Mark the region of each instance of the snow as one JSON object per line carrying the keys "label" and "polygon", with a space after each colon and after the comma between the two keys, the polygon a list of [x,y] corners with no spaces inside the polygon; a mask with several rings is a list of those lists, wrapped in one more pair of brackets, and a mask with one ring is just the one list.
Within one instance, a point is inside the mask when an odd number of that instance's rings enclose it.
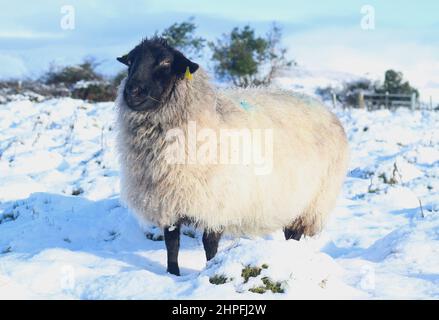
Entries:
{"label": "snow", "polygon": [[316,89],[329,87],[341,89],[346,82],[358,81],[365,78],[357,75],[348,73],[322,69],[312,69],[298,65],[285,70],[280,70],[275,78],[273,79],[274,85],[308,94],[313,95]]}
{"label": "snow", "polygon": [[89,81],[81,80],[77,82],[76,82],[74,86],[72,87],[75,89],[86,89],[91,86],[97,86],[102,84],[102,81],[96,81],[98,80]]}
{"label": "snow", "polygon": [[[0,299],[22,298],[75,299],[215,299],[272,299],[393,298],[438,299],[439,295],[439,156],[439,112],[406,110],[365,112],[360,110],[335,110],[347,129],[352,155],[349,173],[338,203],[323,233],[315,238],[285,241],[281,231],[256,239],[239,239],[225,238],[216,257],[206,265],[200,232],[188,227],[183,228],[180,256],[181,278],[166,273],[166,253],[161,230],[149,225],[140,225],[129,211],[119,203],[119,171],[115,150],[114,109],[112,103],[89,103],[68,98],[36,102],[20,99],[0,105]],[[248,290],[262,285],[265,277],[278,284],[284,293],[254,293]],[[260,274],[245,282],[241,272],[248,266],[260,268]],[[224,276],[225,284],[214,284],[209,281],[216,276]]]}

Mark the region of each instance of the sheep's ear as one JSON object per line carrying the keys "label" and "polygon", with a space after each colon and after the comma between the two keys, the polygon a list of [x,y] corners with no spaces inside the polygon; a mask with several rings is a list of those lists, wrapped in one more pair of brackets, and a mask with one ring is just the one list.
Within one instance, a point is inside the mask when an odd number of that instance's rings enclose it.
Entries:
{"label": "sheep's ear", "polygon": [[117,57],[117,61],[118,61],[126,65],[127,66],[131,65],[130,64],[128,57],[128,54],[124,55],[120,57]]}
{"label": "sheep's ear", "polygon": [[184,75],[186,71],[188,67],[191,74],[192,74],[196,72],[198,70],[199,66],[198,64],[191,61],[184,56],[181,52],[177,51],[175,51],[174,55],[173,68],[174,72],[178,75]]}

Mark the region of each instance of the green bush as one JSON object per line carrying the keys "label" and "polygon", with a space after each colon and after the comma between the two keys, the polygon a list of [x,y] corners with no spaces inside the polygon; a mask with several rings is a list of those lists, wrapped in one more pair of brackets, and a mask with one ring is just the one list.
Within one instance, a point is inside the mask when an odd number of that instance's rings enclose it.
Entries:
{"label": "green bush", "polygon": [[209,282],[212,284],[219,285],[225,284],[228,280],[228,278],[226,276],[222,275],[216,275],[214,276],[209,278]]}
{"label": "green bush", "polygon": [[127,75],[128,74],[126,70],[123,70],[121,71],[115,75],[111,81],[111,83],[116,89],[120,84],[121,82]]}
{"label": "green bush", "polygon": [[338,99],[345,105],[352,106],[357,106],[358,102],[358,94],[361,90],[366,93],[376,93],[376,85],[371,81],[367,79],[359,79],[361,80],[350,81],[352,82],[345,83],[343,89],[337,95]]}
{"label": "green bush", "polygon": [[242,269],[241,275],[244,279],[244,283],[247,283],[250,278],[251,277],[255,277],[259,276],[262,270],[262,268],[258,267],[253,267],[249,265]]}
{"label": "green bush", "polygon": [[282,287],[282,283],[280,282],[275,282],[268,278],[269,277],[263,277],[262,280],[263,285],[258,287],[250,288],[249,291],[255,293],[262,294],[269,290],[273,292],[274,293],[284,293],[284,289]]}
{"label": "green bush", "polygon": [[63,84],[68,87],[73,85],[80,81],[102,81],[103,77],[96,70],[98,63],[92,58],[86,58],[81,64],[77,65],[60,67],[52,64],[49,70],[43,76],[41,80],[46,84],[51,85],[56,85]]}
{"label": "green bush", "polygon": [[346,106],[357,107],[358,101],[358,94],[360,90],[364,92],[375,93],[375,84],[367,79],[360,79],[344,83],[342,88],[336,88],[329,86],[321,88],[317,88],[315,92],[324,100],[328,100],[332,99],[332,96],[335,92],[337,101],[341,103]]}
{"label": "green bush", "polygon": [[73,98],[92,101],[97,102],[109,101],[113,101],[116,97],[116,87],[110,83],[105,81],[99,81],[87,83],[88,82],[81,83],[81,81],[74,86],[71,92]]}

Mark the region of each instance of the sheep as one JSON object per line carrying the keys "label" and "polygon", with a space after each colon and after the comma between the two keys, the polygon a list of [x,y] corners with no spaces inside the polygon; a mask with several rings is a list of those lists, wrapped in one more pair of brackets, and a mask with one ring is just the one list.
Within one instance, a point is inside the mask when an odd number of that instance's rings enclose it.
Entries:
{"label": "sheep", "polygon": [[[191,224],[204,231],[202,239],[207,261],[215,256],[221,236],[225,234],[236,236],[260,236],[283,228],[285,238],[298,240],[303,236],[312,236],[320,232],[329,213],[334,207],[346,173],[348,160],[348,143],[343,127],[335,115],[319,102],[311,98],[282,90],[265,88],[233,89],[219,90],[212,85],[205,71],[177,50],[168,45],[165,40],[156,37],[144,40],[126,55],[116,59],[128,67],[128,76],[121,82],[116,100],[118,131],[118,150],[121,166],[121,198],[140,220],[163,228],[167,255],[167,272],[180,276],[178,260],[180,229],[181,224]],[[191,121],[195,123],[199,131],[209,127],[211,136],[220,135],[220,130],[271,130],[272,138],[265,147],[272,150],[272,168],[264,174],[256,172],[257,163],[188,162],[189,152],[187,148]],[[177,145],[185,148],[182,153],[187,163],[174,163],[169,161],[169,148]],[[169,133],[176,130],[183,134],[183,143],[170,139]],[[220,142],[213,146],[222,147]]]}

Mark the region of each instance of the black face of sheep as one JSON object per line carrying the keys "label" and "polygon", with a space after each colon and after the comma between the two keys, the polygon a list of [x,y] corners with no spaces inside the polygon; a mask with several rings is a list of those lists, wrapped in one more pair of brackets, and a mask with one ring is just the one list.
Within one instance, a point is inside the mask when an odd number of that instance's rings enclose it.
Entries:
{"label": "black face of sheep", "polygon": [[191,74],[197,70],[199,66],[185,57],[182,53],[168,45],[165,40],[158,38],[144,40],[126,55],[117,58],[118,61],[128,66],[128,76],[124,90],[124,99],[130,109],[137,111],[153,110],[160,107],[163,101],[165,101],[172,90],[175,82],[183,79],[188,67]]}

